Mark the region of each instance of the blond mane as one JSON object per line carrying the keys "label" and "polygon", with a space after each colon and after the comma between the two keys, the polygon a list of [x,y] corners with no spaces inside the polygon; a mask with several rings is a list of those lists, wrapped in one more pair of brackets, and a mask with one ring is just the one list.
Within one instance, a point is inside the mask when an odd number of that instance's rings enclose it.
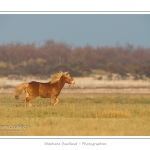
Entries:
{"label": "blond mane", "polygon": [[59,81],[61,77],[64,73],[62,71],[59,73],[54,74],[51,81],[50,80],[50,84],[51,84],[55,83]]}

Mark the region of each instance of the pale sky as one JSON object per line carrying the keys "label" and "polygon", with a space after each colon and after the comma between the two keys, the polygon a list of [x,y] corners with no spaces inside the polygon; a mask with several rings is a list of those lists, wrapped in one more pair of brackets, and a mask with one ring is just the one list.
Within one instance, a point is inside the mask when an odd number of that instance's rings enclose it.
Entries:
{"label": "pale sky", "polygon": [[82,46],[89,45],[94,47],[101,46],[115,46],[118,44],[123,46],[129,43],[136,47],[139,46],[150,47],[150,14],[90,14],[33,14],[0,14],[0,44],[4,44],[15,43],[19,42],[25,44],[29,43],[34,43],[38,45],[43,44],[46,40],[50,40],[52,39],[57,42],[65,42],[70,45],[75,46]]}

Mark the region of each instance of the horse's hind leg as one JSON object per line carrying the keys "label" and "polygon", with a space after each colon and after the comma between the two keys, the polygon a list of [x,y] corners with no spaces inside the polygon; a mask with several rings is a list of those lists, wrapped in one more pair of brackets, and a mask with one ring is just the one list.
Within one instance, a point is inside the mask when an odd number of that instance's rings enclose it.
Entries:
{"label": "horse's hind leg", "polygon": [[25,98],[24,101],[24,107],[26,107],[27,102],[28,104],[28,106],[31,107],[32,105],[29,99],[27,98]]}
{"label": "horse's hind leg", "polygon": [[27,98],[29,97],[29,93],[27,92],[27,88],[24,89],[25,94],[24,105],[25,108],[26,106],[27,101],[28,103]]}
{"label": "horse's hind leg", "polygon": [[26,102],[27,102],[29,107],[33,106],[32,105],[30,101],[32,99],[36,98],[38,96],[30,94],[29,95],[27,88],[25,88],[25,94],[24,105],[26,108]]}
{"label": "horse's hind leg", "polygon": [[29,107],[33,106],[32,105],[32,103],[31,103],[29,98],[26,99],[26,100],[28,104]]}
{"label": "horse's hind leg", "polygon": [[24,103],[24,107],[26,107],[26,103],[27,101],[25,96]]}
{"label": "horse's hind leg", "polygon": [[29,95],[26,99],[27,103],[28,101],[28,106],[31,107],[32,105],[30,101],[32,99],[33,99],[37,97],[37,95]]}

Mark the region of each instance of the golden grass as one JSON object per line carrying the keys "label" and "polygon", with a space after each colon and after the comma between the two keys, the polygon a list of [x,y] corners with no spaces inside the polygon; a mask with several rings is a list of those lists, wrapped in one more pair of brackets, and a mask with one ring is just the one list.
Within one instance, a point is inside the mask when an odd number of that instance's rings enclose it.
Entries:
{"label": "golden grass", "polygon": [[62,136],[60,135],[70,136],[77,135],[75,136],[94,135],[98,136],[103,135],[113,136],[111,135],[122,136],[129,135],[127,136],[136,135],[134,136],[140,135],[144,136],[146,135],[150,135],[150,107],[149,94],[112,94],[91,94],[79,94],[75,93],[73,94],[60,94],[60,103],[55,107],[51,107],[49,99],[45,99],[37,98],[32,101],[33,107],[23,107],[23,103],[22,100],[16,101],[11,94],[0,94],[0,135],[33,135],[31,136],[39,135],[52,135]]}

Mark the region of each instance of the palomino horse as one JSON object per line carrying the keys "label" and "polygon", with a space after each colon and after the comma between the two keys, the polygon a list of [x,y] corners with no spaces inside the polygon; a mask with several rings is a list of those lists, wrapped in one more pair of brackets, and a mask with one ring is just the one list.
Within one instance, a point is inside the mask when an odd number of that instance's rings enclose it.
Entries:
{"label": "palomino horse", "polygon": [[30,105],[28,106],[32,106],[32,103],[31,105],[30,100],[35,98],[39,96],[39,97],[44,98],[51,98],[51,102],[52,106],[54,106],[59,102],[58,98],[57,98],[60,93],[61,90],[65,84],[66,83],[70,84],[74,84],[75,83],[74,79],[70,76],[69,72],[62,72],[55,74],[50,82],[46,83],[42,83],[34,81],[33,81],[29,83],[23,83],[17,87],[16,91],[15,98],[18,99],[20,94],[21,94],[22,90],[26,91],[25,92],[24,106],[26,107],[26,102]]}

